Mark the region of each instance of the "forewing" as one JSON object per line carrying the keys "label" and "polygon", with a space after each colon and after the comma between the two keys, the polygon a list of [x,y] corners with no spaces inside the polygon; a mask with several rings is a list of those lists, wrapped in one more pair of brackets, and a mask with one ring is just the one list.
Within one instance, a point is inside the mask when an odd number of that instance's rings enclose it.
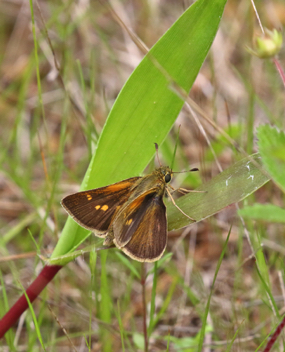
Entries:
{"label": "forewing", "polygon": [[106,232],[116,211],[127,201],[136,182],[141,177],[134,177],[108,186],[86,191],[79,192],[68,196],[63,199],[61,203],[70,216],[78,223],[82,226],[92,231],[95,231],[97,235]]}
{"label": "forewing", "polygon": [[166,208],[163,202],[162,196],[157,194],[154,190],[150,190],[150,191],[141,195],[131,202],[116,219],[113,225],[114,237],[114,243],[133,259],[144,262],[145,261],[150,262],[158,260],[162,255],[165,249],[167,241],[167,231]]}

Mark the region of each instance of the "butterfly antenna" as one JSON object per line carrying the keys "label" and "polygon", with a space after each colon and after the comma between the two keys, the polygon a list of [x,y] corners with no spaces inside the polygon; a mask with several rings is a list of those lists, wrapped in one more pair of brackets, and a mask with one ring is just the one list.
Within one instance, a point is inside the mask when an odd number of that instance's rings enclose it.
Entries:
{"label": "butterfly antenna", "polygon": [[181,173],[190,172],[199,171],[199,169],[197,168],[192,168],[192,169],[184,171],[176,172],[171,172],[174,173]]}
{"label": "butterfly antenna", "polygon": [[156,151],[158,161],[160,166],[162,166],[162,165],[159,158],[158,151],[158,145],[159,144],[155,143],[154,142]]}

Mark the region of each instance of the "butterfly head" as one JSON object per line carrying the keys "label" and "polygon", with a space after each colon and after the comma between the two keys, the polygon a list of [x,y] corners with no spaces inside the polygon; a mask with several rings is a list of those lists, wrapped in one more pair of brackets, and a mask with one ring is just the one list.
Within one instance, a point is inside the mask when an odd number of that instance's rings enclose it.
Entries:
{"label": "butterfly head", "polygon": [[169,183],[171,181],[173,172],[172,171],[168,166],[160,166],[156,171],[158,177],[165,183]]}

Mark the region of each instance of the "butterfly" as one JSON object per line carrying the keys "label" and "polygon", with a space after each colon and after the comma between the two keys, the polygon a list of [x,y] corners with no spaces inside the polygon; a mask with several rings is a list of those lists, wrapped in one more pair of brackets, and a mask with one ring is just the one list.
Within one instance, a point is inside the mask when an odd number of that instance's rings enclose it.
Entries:
{"label": "butterfly", "polygon": [[[85,228],[94,232],[96,236],[104,238],[104,246],[110,246],[114,244],[126,254],[130,257],[141,262],[154,262],[161,258],[165,250],[167,243],[167,228],[166,207],[163,200],[164,196],[167,192],[175,206],[187,217],[195,221],[181,210],[176,204],[173,199],[169,188],[173,188],[168,185],[172,178],[173,172],[168,166],[160,166],[151,173],[142,177],[134,177],[100,188],[84,191],[69,195],[62,199],[61,204],[70,216],[80,225]],[[195,171],[198,169],[193,169],[189,171]]]}

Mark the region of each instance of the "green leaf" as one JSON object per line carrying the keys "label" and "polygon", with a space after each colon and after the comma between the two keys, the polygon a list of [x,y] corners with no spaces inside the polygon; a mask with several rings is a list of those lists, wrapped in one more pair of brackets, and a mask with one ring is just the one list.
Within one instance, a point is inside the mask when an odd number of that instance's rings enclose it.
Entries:
{"label": "green leaf", "polygon": [[149,316],[149,320],[148,333],[147,331],[148,336],[151,336],[153,328],[153,324],[155,316],[155,307],[156,293],[157,283],[158,271],[158,267],[157,262],[155,262],[153,267],[154,271],[153,281],[152,284],[151,303]]}
{"label": "green leaf", "polygon": [[[100,319],[107,324],[111,324],[111,310],[112,304],[110,294],[110,289],[109,282],[107,274],[106,265],[107,256],[108,252],[106,251],[100,251],[101,265],[101,273],[100,292],[101,296],[100,303]],[[100,326],[100,331],[103,342],[102,351],[107,352],[112,351],[112,340],[111,333],[104,325]]]}
{"label": "green leaf", "polygon": [[145,341],[144,340],[144,336],[141,334],[135,332],[134,334],[133,332],[133,339],[134,343],[138,349],[139,348],[140,350],[144,350]]}
{"label": "green leaf", "polygon": [[[211,149],[214,150],[217,157],[221,155],[224,152],[225,148],[228,144],[228,142],[224,135],[225,134],[217,134],[214,139],[211,143],[211,147],[212,148],[207,150],[205,154],[205,158],[208,162],[216,160]],[[223,131],[228,135],[234,140],[236,141],[240,140],[241,136],[243,132],[243,126],[240,124],[232,124],[226,128],[223,128]]]}
{"label": "green leaf", "polygon": [[129,258],[117,251],[116,250],[116,255],[126,267],[128,267],[131,272],[140,280],[141,277],[139,273],[135,267],[132,263],[134,262],[129,259]]}
{"label": "green leaf", "polygon": [[263,164],[275,183],[285,192],[285,135],[283,131],[278,131],[277,128],[268,125],[258,126],[257,135],[259,141],[258,143],[260,155],[261,155]]}
{"label": "green leaf", "polygon": [[23,292],[28,303],[29,308],[32,316],[33,321],[37,335],[38,338],[40,343],[43,350],[46,351],[46,349],[43,340],[40,327],[32,304],[27,294],[27,291],[22,287]]}
{"label": "green leaf", "polygon": [[199,344],[197,350],[197,352],[201,352],[203,348],[203,344],[205,336],[207,324],[207,319],[210,309],[210,304],[212,296],[214,291],[214,287],[219,270],[226,251],[231,231],[231,227],[230,229],[227,238],[223,246],[222,252],[219,258],[215,272],[209,296],[205,307],[205,311],[202,318],[202,324],[200,332]]}
{"label": "green leaf", "polygon": [[[155,141],[160,145],[170,130],[177,116],[183,105],[183,101],[169,86],[174,83],[187,92],[190,90],[216,34],[224,8],[226,0],[198,0],[188,9],[184,13],[152,48],[132,74],[121,91],[109,115],[99,139],[98,144],[80,189],[91,189],[112,183],[141,173],[154,155],[155,150],[154,145]],[[89,236],[90,232],[82,228],[69,218],[63,230],[59,241],[51,257],[58,257],[72,251]]]}
{"label": "green leaf", "polygon": [[57,257],[55,257],[48,259],[41,256],[41,259],[45,261],[48,265],[58,265],[63,266],[70,262],[71,261],[75,260],[78,256],[81,256],[85,254],[89,254],[90,252],[90,259],[92,255],[93,259],[94,258],[92,253],[94,252],[95,253],[102,250],[102,247],[97,248],[93,245],[88,246],[76,251],[71,252],[73,253],[68,253],[64,255]]}
{"label": "green leaf", "polygon": [[270,222],[285,223],[285,210],[277,206],[270,204],[255,204],[252,206],[247,206],[242,209],[240,209],[238,213],[243,217],[248,219],[259,220]]}
{"label": "green leaf", "polygon": [[[257,153],[241,160],[212,179],[196,189],[206,193],[190,193],[178,199],[176,203],[185,213],[193,218],[197,221],[204,219],[218,212],[227,206],[242,200],[266,183],[269,179],[262,171],[260,166],[256,163],[260,162],[260,157]],[[190,224],[191,220],[186,217],[172,204],[168,200],[167,205],[168,226],[168,230],[175,230]]]}
{"label": "green leaf", "polygon": [[[162,268],[165,263],[168,263],[171,259],[173,255],[173,253],[168,253],[166,254],[156,262],[157,268],[158,269]],[[147,272],[147,276],[148,276],[154,273],[155,269],[155,266],[154,266]]]}
{"label": "green leaf", "polygon": [[163,303],[159,311],[153,319],[152,321],[152,325],[149,327],[150,333],[158,323],[163,316],[167,309],[170,303],[176,288],[178,281],[178,277],[173,277],[172,279],[172,283],[169,289],[168,288],[167,296],[164,298]]}
{"label": "green leaf", "polygon": [[[200,332],[193,337],[182,337],[168,336],[167,339],[173,343],[173,345],[174,349],[180,352],[180,351],[187,352],[192,352],[197,351],[198,342],[200,337]],[[208,334],[208,332],[213,332],[213,327],[207,324],[205,330]]]}

